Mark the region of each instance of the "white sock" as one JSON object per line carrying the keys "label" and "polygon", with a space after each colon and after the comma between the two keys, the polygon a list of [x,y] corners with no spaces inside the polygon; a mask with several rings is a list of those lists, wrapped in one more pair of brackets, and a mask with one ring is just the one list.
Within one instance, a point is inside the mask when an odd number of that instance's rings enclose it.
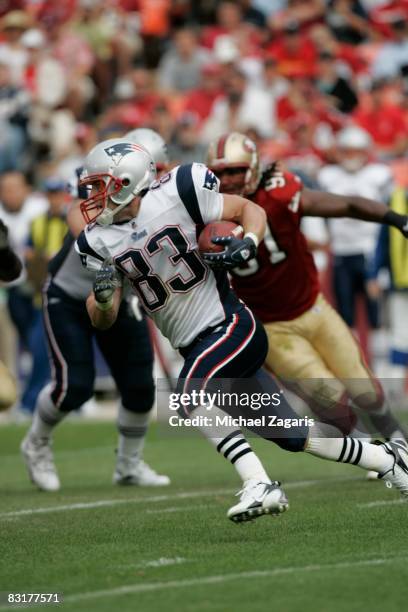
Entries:
{"label": "white sock", "polygon": [[[363,469],[372,470],[383,473],[392,467],[394,463],[393,457],[386,452],[383,446],[361,441],[348,437],[314,437],[307,440],[305,451],[313,455],[329,460],[357,465]],[[326,430],[331,429],[333,433],[337,433],[336,429],[328,425],[324,429]],[[314,433],[319,432],[315,426]]]}
{"label": "white sock", "polygon": [[133,457],[137,454],[140,458],[143,451],[144,443],[150,418],[150,411],[146,413],[138,413],[127,410],[122,404],[120,404],[117,424],[119,433],[118,452],[118,456],[125,457]]}
{"label": "white sock", "polygon": [[32,423],[30,430],[30,436],[37,438],[50,438],[54,429],[61,420],[65,419],[66,413],[60,411],[54,404],[51,399],[52,384],[49,384],[42,389],[38,397]]}
{"label": "white sock", "polygon": [[[208,426],[199,426],[197,427],[206,438],[225,458],[231,462],[243,482],[253,479],[268,483],[272,482],[271,481],[258,457],[253,451],[240,430],[232,427],[212,428]],[[225,417],[225,413],[215,406],[209,411],[204,407],[199,407],[193,412],[192,417],[201,415],[206,416],[211,416],[214,421],[216,416]]]}

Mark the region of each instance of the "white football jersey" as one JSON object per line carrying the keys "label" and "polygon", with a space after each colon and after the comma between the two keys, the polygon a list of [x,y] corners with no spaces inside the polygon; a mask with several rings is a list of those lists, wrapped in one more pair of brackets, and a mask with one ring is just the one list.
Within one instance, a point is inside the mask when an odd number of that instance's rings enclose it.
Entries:
{"label": "white football jersey", "polygon": [[[81,259],[75,247],[75,239],[69,232],[65,238],[63,245],[59,252],[53,257],[48,266],[49,278],[49,282],[63,290],[66,295],[73,299],[84,302],[93,290],[93,285],[96,271],[102,266],[102,261],[97,260],[90,270],[81,264]],[[124,283],[123,290],[123,299],[127,299],[131,293],[128,283]]]}
{"label": "white football jersey", "polygon": [[[390,196],[392,189],[392,173],[388,166],[378,163],[369,163],[357,172],[349,172],[338,165],[331,165],[323,167],[319,173],[318,180],[320,187],[325,191],[340,195],[360,196],[386,203]],[[331,238],[331,250],[336,255],[353,255],[360,254],[371,255],[375,247],[379,229],[378,224],[349,218],[333,218],[328,220],[328,225]]]}
{"label": "white football jersey", "polygon": [[[81,265],[81,260],[75,248],[75,238],[70,234],[68,234],[61,249],[54,257],[49,264],[49,270],[51,281],[73,299],[85,301],[93,289],[93,283],[96,270],[89,270]],[[102,262],[99,261],[99,268]]]}
{"label": "white football jersey", "polygon": [[211,171],[203,164],[194,163],[177,167],[150,186],[148,193],[143,197],[137,217],[130,221],[103,227],[95,223],[88,226],[77,239],[76,247],[84,265],[91,269],[100,266],[100,262],[112,257],[117,268],[126,275],[148,314],[152,317],[158,327],[175,348],[186,346],[192,342],[200,332],[223,321],[227,315],[222,302],[231,292],[226,272],[215,273],[201,258],[197,249],[197,226],[221,219],[223,208],[223,197],[219,192],[219,182]]}

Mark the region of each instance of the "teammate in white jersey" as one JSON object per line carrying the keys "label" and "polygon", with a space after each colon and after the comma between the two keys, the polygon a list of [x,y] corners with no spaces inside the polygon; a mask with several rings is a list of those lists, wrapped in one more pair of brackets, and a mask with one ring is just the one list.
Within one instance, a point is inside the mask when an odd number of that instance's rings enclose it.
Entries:
{"label": "teammate in white jersey", "polygon": [[[257,390],[277,389],[272,380],[261,379],[259,371],[267,353],[267,339],[262,326],[247,307],[236,298],[229,285],[226,270],[245,263],[254,257],[265,230],[265,213],[259,206],[240,196],[220,194],[218,181],[210,170],[200,163],[177,167],[158,181],[151,182],[155,173],[154,164],[147,151],[124,140],[109,140],[96,146],[87,156],[82,184],[91,189],[90,196],[80,207],[89,224],[79,237],[76,246],[84,265],[92,268],[98,262],[104,263],[96,275],[93,292],[87,300],[88,312],[94,327],[108,329],[116,319],[122,291],[120,278],[126,276],[149,314],[185,359],[178,385],[179,390],[188,393],[198,388],[207,390],[216,379],[234,379],[251,378],[251,385],[258,383]],[[381,477],[394,485],[408,498],[408,456],[404,446],[396,442],[370,444],[344,437],[333,427],[319,424],[312,429],[302,425],[293,426],[290,435],[273,436],[257,431],[287,450],[308,452],[317,456],[378,471]],[[269,484],[267,475],[235,427],[225,428],[219,437],[204,424],[198,427],[224,455],[232,455],[234,464],[244,481],[243,500],[228,513],[231,519],[242,520],[252,513],[263,513],[265,503],[269,511],[278,512],[287,507],[284,495],[277,483]],[[216,242],[226,246],[220,254],[206,254],[202,259],[197,250],[197,226],[221,219],[237,221],[244,229],[244,238],[216,238]],[[268,416],[277,412],[289,418],[297,416],[282,397],[280,407],[266,406]],[[204,405],[194,410],[194,416],[209,414]],[[224,416],[220,408],[212,407],[212,418]],[[242,406],[233,406],[230,412],[246,413]]]}
{"label": "teammate in white jersey", "polygon": [[[364,221],[346,218],[327,219],[330,236],[330,245],[334,258],[333,287],[339,312],[349,326],[353,328],[355,320],[355,305],[357,294],[363,294],[368,318],[372,328],[378,327],[378,303],[369,296],[366,289],[367,273],[367,262],[374,252],[379,231],[377,225]],[[361,196],[384,203],[388,201],[391,194],[393,183],[392,172],[386,164],[370,161],[371,138],[368,133],[356,126],[350,126],[340,131],[337,140],[338,163],[323,167],[319,172],[318,181],[323,190],[346,196]]]}
{"label": "teammate in white jersey", "polygon": [[[32,425],[22,444],[21,450],[31,478],[40,489],[50,491],[59,489],[60,484],[51,449],[51,437],[54,429],[68,413],[76,410],[93,395],[95,374],[93,342],[97,344],[108,365],[120,395],[120,400],[117,423],[119,434],[116,465],[113,479],[116,484],[129,485],[158,486],[168,485],[170,481],[166,475],[158,474],[142,460],[143,447],[153,403],[155,390],[152,376],[153,356],[146,319],[141,316],[137,321],[127,298],[122,301],[116,324],[105,332],[93,328],[87,314],[85,302],[92,289],[95,273],[83,267],[74,247],[75,239],[86,225],[78,207],[73,205],[68,215],[70,230],[62,248],[49,264],[49,278],[44,293],[44,318],[51,358],[53,375],[52,382],[41,391],[37,403]],[[150,129],[137,129],[127,135],[133,141],[142,143],[147,147],[161,172],[166,170],[169,163],[166,144],[159,134]]]}

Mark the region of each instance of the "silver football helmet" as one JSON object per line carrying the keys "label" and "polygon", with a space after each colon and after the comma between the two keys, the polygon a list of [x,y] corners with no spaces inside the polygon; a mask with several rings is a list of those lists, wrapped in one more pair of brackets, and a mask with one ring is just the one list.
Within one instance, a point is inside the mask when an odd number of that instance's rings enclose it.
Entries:
{"label": "silver football helmet", "polygon": [[348,172],[354,173],[358,171],[368,162],[372,145],[372,139],[368,132],[358,126],[350,125],[339,132],[336,139],[337,153],[340,165]]}
{"label": "silver football helmet", "polygon": [[[101,225],[110,225],[113,221],[115,215],[126,206],[138,195],[147,190],[150,184],[156,177],[156,169],[155,164],[149,152],[141,145],[122,139],[110,139],[97,144],[87,155],[79,182],[79,187],[86,187],[90,193],[88,198],[81,203],[80,208],[87,223],[94,221]],[[117,206],[112,209],[107,206],[111,202]]]}
{"label": "silver football helmet", "polygon": [[126,133],[124,137],[127,140],[134,143],[142,145],[150,154],[154,161],[158,172],[166,169],[169,164],[167,145],[165,141],[159,133],[149,128],[138,128]]}

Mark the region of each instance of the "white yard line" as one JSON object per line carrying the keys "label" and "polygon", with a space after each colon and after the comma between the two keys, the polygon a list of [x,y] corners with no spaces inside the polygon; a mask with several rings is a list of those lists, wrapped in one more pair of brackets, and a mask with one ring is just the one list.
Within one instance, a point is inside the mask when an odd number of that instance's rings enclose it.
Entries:
{"label": "white yard line", "polygon": [[395,499],[393,500],[381,500],[364,503],[358,503],[357,506],[359,508],[365,509],[369,508],[386,506],[393,505],[398,505],[402,504],[407,503],[407,501],[403,499]]}
{"label": "white yard line", "polygon": [[143,568],[148,568],[152,567],[153,568],[169,566],[182,564],[188,561],[186,558],[181,557],[169,558],[162,557],[158,559],[150,561],[142,562],[134,567]]}
{"label": "white yard line", "polygon": [[213,584],[220,584],[231,581],[256,578],[268,578],[276,576],[305,572],[330,571],[362,567],[379,566],[401,560],[405,560],[407,557],[395,557],[387,559],[381,558],[366,560],[362,560],[329,564],[321,564],[302,566],[279,567],[267,570],[258,570],[216,575],[200,577],[189,579],[129,585],[109,589],[79,593],[64,597],[64,603],[68,603],[86,600],[98,599],[108,597],[114,597],[126,594],[133,594],[168,589],[172,589]]}
{"label": "white yard line", "polygon": [[[213,584],[220,584],[232,581],[257,578],[269,578],[277,576],[292,574],[298,574],[302,572],[320,572],[362,567],[373,567],[400,562],[406,562],[407,556],[395,556],[386,558],[366,559],[328,564],[316,564],[304,566],[277,567],[272,569],[247,571],[227,574],[223,574],[186,579],[125,585],[109,589],[90,591],[63,596],[63,603],[73,603],[85,600],[89,600],[155,591]],[[182,558],[162,559],[148,563],[150,567],[160,567],[184,562],[189,560]],[[25,607],[25,606],[10,605],[0,605],[0,610],[8,610]]]}
{"label": "white yard line", "polygon": [[143,510],[147,514],[154,514],[171,513],[183,511],[188,511],[202,509],[207,509],[212,506],[208,504],[197,504],[199,505],[187,506],[185,505],[181,506],[169,507],[157,509],[149,509]]}
{"label": "white yard line", "polygon": [[[147,497],[140,497],[121,499],[111,499],[88,502],[83,502],[54,506],[32,508],[0,513],[0,520],[9,518],[57,512],[105,507],[127,504],[155,503],[169,501],[173,501],[179,499],[187,499],[203,497],[210,497],[220,495],[225,496],[237,491],[229,489],[218,489],[220,490],[200,491],[194,491]],[[300,488],[336,482],[357,480],[355,478],[346,478],[309,480],[294,482],[290,482],[283,485],[285,489]]]}
{"label": "white yard line", "polygon": [[144,560],[138,563],[130,563],[118,565],[113,566],[114,569],[127,569],[125,570],[138,569],[155,568],[160,567],[188,563],[192,560],[182,557],[178,557],[170,558],[162,557],[155,560]]}
{"label": "white yard line", "polygon": [[171,495],[159,495],[150,497],[146,497],[119,499],[101,500],[89,502],[82,502],[57,506],[32,508],[9,512],[1,513],[0,519],[5,518],[24,516],[39,514],[44,514],[57,512],[105,507],[110,507],[125,504],[156,503],[166,501],[180,499],[187,499],[199,497],[213,496],[219,494],[224,494],[226,491],[219,490],[217,491],[200,491],[181,493],[175,493]]}

